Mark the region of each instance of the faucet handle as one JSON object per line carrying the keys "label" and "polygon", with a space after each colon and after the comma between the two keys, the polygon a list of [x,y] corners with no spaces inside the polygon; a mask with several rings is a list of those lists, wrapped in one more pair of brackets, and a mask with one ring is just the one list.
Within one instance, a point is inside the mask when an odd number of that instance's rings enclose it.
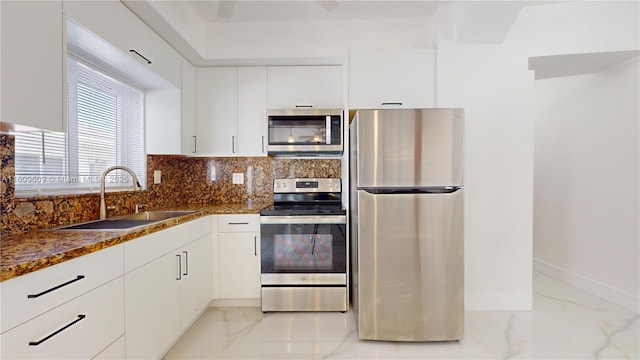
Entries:
{"label": "faucet handle", "polygon": [[146,204],[136,204],[135,207],[135,213],[139,213],[140,208],[148,207],[148,205]]}

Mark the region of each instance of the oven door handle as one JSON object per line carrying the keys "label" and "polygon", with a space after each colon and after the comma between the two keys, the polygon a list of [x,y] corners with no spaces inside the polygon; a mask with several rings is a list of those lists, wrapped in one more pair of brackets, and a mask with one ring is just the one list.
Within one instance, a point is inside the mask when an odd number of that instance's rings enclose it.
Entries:
{"label": "oven door handle", "polygon": [[342,215],[327,215],[325,216],[260,216],[260,224],[346,224],[346,216]]}

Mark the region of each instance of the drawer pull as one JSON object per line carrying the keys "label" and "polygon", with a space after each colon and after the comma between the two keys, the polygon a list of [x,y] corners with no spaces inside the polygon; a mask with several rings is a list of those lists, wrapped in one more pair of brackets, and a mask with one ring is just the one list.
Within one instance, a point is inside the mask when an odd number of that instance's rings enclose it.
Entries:
{"label": "drawer pull", "polygon": [[37,294],[31,294],[26,297],[30,298],[36,298],[51,292],[80,280],[85,278],[85,276],[83,275],[79,275],[74,279],[69,281],[49,289]]}
{"label": "drawer pull", "polygon": [[177,273],[176,280],[182,280],[182,262],[181,255],[177,254],[176,253],[177,261]]}
{"label": "drawer pull", "polygon": [[77,323],[87,317],[86,316],[86,315],[81,314],[77,316],[77,319],[68,324],[52,333],[44,338],[38,341],[28,343],[29,346],[37,346],[53,337],[63,331]]}
{"label": "drawer pull", "polygon": [[250,223],[246,222],[230,222],[227,224],[232,225],[247,225]]}
{"label": "drawer pull", "polygon": [[188,260],[188,253],[187,251],[183,251],[183,252],[185,259],[185,271],[181,274],[187,276],[189,271],[188,269],[189,265]]}
{"label": "drawer pull", "polygon": [[404,103],[400,102],[384,102],[380,105],[385,106],[392,105],[399,106],[400,106]]}
{"label": "drawer pull", "polygon": [[130,49],[129,51],[134,53],[147,62],[147,64],[152,64],[152,62],[147,58],[140,53],[134,49]]}

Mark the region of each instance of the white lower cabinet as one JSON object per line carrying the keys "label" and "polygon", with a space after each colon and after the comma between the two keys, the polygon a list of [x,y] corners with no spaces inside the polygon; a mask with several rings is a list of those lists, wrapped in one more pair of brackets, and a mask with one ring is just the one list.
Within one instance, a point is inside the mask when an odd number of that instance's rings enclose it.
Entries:
{"label": "white lower cabinet", "polygon": [[212,299],[212,282],[211,236],[204,236],[181,249],[180,253],[183,257],[182,274],[182,278],[180,284],[181,306],[181,331],[186,330],[208,306]]}
{"label": "white lower cabinet", "polygon": [[57,307],[25,323],[2,334],[2,359],[91,359],[124,334],[124,287],[122,275],[120,277]]}
{"label": "white lower cabinet", "polygon": [[219,299],[260,299],[260,227],[259,214],[250,215],[219,215],[218,220],[219,231],[218,238],[219,294]]}
{"label": "white lower cabinet", "polygon": [[1,322],[0,359],[90,359],[97,355],[124,334],[123,245],[117,245],[2,282],[1,303]]}
{"label": "white lower cabinet", "polygon": [[180,332],[180,297],[178,277],[178,265],[179,259],[175,254],[170,253],[125,275],[125,281],[126,355],[127,359],[155,359],[160,358]]}
{"label": "white lower cabinet", "polygon": [[125,269],[133,269],[125,274],[125,307],[126,359],[159,359],[208,305],[212,298],[211,261],[211,217],[196,220],[125,243]]}
{"label": "white lower cabinet", "polygon": [[201,218],[141,237],[110,248],[0,283],[2,290],[2,330],[0,336],[0,359],[159,359],[208,306],[213,297],[212,286],[212,219],[218,222],[215,216]]}

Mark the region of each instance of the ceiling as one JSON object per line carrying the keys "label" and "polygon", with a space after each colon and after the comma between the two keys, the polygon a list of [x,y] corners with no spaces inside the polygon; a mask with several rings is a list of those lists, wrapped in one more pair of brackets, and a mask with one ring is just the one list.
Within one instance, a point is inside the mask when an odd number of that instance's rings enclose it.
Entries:
{"label": "ceiling", "polygon": [[424,0],[402,1],[338,0],[218,0],[188,0],[187,2],[203,22],[211,23],[230,22],[288,22],[331,21],[398,18],[423,17],[432,16],[441,3],[451,3],[451,1],[428,1]]}
{"label": "ceiling", "polygon": [[[365,47],[397,46],[399,39],[406,47],[429,46],[436,31],[441,37],[457,43],[476,44],[498,44],[502,42],[523,7],[561,2],[557,0],[398,0],[120,0],[192,63],[199,66],[274,64],[285,65],[294,60],[298,65],[303,58],[314,64],[342,61],[343,56],[336,55],[355,45]],[[297,56],[291,55],[291,44],[296,44]]]}

